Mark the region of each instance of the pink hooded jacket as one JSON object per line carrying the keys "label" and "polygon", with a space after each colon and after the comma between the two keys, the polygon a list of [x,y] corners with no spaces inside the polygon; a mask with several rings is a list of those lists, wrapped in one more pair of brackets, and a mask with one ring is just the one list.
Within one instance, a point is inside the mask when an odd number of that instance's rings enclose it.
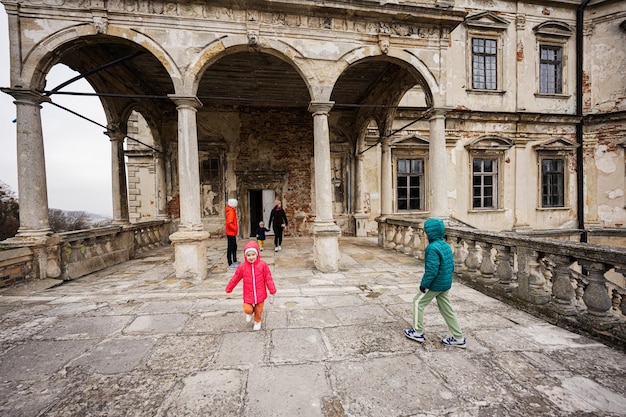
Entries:
{"label": "pink hooded jacket", "polygon": [[243,303],[254,305],[263,302],[267,297],[267,289],[272,295],[276,293],[276,289],[269,266],[260,258],[260,253],[258,245],[255,241],[249,241],[244,246],[244,255],[248,248],[254,248],[257,252],[257,258],[254,263],[247,262],[247,260],[239,265],[226,287],[226,293],[231,293],[238,283],[243,279]]}

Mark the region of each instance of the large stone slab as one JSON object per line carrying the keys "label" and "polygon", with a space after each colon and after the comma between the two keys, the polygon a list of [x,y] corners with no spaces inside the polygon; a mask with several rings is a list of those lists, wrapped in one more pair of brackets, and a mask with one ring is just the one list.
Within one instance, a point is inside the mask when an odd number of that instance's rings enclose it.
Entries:
{"label": "large stone slab", "polygon": [[249,372],[247,388],[248,392],[248,399],[244,416],[250,417],[325,417],[322,411],[323,398],[332,394],[323,364],[302,364],[252,368]]}

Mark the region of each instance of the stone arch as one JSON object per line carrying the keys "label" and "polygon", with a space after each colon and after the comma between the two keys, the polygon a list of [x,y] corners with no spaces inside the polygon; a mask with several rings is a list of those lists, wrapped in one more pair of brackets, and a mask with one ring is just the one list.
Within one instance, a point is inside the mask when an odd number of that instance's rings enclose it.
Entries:
{"label": "stone arch", "polygon": [[84,24],[60,30],[48,36],[31,49],[26,56],[20,75],[20,81],[28,86],[36,88],[43,88],[45,78],[51,67],[60,62],[57,52],[73,42],[89,36],[109,36],[113,38],[134,43],[138,47],[146,50],[152,54],[154,58],[158,60],[169,75],[175,90],[180,89],[182,78],[179,68],[171,57],[156,41],[141,33],[125,28],[109,25],[106,34],[99,33],[93,24]]}
{"label": "stone arch", "polygon": [[218,39],[212,42],[199,52],[189,65],[189,70],[185,77],[194,81],[190,87],[190,92],[196,93],[201,80],[208,68],[215,63],[226,56],[232,54],[249,52],[264,53],[277,58],[290,65],[299,75],[306,86],[311,98],[315,97],[314,89],[312,83],[315,78],[313,70],[306,65],[299,65],[295,58],[301,58],[302,62],[306,62],[301,54],[296,50],[287,44],[277,40],[263,39],[256,47],[250,47],[248,37],[244,35],[239,35],[235,36],[226,36]]}
{"label": "stone arch", "polygon": [[[425,63],[416,56],[408,51],[390,47],[386,54],[381,54],[380,46],[368,46],[354,49],[340,58],[344,64],[340,69],[340,73],[342,73],[351,66],[366,59],[386,59],[400,65],[415,75],[418,80],[423,81],[422,86],[425,90],[426,95],[430,97],[433,105],[440,105],[434,102],[435,98],[440,92],[439,85],[434,75]],[[341,74],[337,74],[337,80]]]}

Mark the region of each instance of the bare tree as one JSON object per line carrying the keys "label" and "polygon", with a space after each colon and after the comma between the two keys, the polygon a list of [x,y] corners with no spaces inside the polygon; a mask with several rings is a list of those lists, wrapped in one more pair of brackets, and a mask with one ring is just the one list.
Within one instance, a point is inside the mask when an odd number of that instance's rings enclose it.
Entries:
{"label": "bare tree", "polygon": [[6,183],[0,181],[0,240],[4,240],[11,237],[15,236],[19,227],[19,204],[15,194]]}
{"label": "bare tree", "polygon": [[83,211],[65,211],[57,209],[49,209],[49,225],[54,232],[61,232],[86,229],[90,229],[88,215]]}

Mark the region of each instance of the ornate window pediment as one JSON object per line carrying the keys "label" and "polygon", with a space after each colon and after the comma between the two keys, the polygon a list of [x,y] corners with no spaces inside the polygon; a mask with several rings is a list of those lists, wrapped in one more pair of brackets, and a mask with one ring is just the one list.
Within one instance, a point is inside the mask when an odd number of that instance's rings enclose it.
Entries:
{"label": "ornate window pediment", "polygon": [[535,145],[532,147],[538,152],[571,152],[575,150],[578,146],[578,144],[570,140],[563,138],[554,138]]}
{"label": "ornate window pediment", "polygon": [[572,36],[574,32],[570,26],[565,23],[560,22],[556,21],[546,21],[534,27],[533,30],[536,35],[541,35],[545,36],[566,38]]}
{"label": "ornate window pediment", "polygon": [[412,135],[394,138],[393,143],[394,147],[406,147],[424,149],[429,149],[429,140],[425,138],[419,136],[413,133]]}
{"label": "ornate window pediment", "polygon": [[511,148],[514,144],[512,140],[507,138],[496,136],[483,136],[469,142],[465,147],[469,151],[505,151]]}
{"label": "ornate window pediment", "polygon": [[496,14],[492,12],[484,12],[479,14],[468,17],[465,21],[465,25],[472,28],[481,29],[490,29],[499,31],[503,31],[507,29],[509,25],[509,21],[500,17]]}

